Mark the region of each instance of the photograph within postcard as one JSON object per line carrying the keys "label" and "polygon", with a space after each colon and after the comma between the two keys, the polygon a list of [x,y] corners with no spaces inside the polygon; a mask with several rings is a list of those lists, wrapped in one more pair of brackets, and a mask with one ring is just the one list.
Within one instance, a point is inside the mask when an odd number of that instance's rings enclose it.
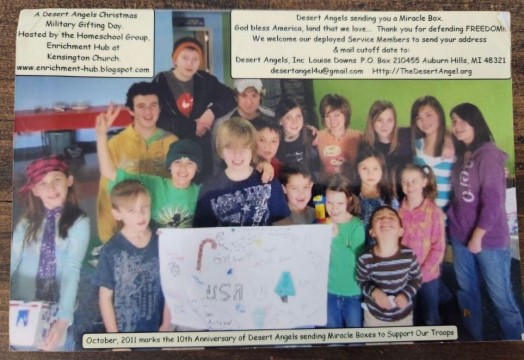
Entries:
{"label": "photograph within postcard", "polygon": [[[316,346],[424,341],[522,340],[524,303],[521,279],[516,200],[509,13],[467,12],[215,11],[40,9],[22,11],[18,25],[14,130],[13,221],[9,323],[10,349],[17,351],[81,351],[89,349],[312,345]],[[456,20],[468,16],[469,24]]]}

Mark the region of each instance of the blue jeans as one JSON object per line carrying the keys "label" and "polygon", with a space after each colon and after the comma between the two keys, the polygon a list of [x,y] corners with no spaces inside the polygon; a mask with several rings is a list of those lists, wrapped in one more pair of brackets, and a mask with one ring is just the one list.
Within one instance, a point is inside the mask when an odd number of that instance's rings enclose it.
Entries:
{"label": "blue jeans", "polygon": [[439,309],[441,283],[440,278],[438,278],[422,284],[417,293],[415,301],[415,309],[414,313],[415,317],[415,324],[418,325],[434,326],[441,325],[441,319]]}
{"label": "blue jeans", "polygon": [[361,296],[341,296],[328,293],[327,310],[328,319],[326,326],[328,328],[352,328],[356,327],[357,328],[362,327],[363,321],[363,316],[361,304]]}
{"label": "blue jeans", "polygon": [[464,325],[474,340],[483,340],[482,327],[481,280],[484,281],[488,294],[496,310],[496,314],[503,339],[521,340],[521,334],[523,330],[522,318],[514,297],[510,280],[510,261],[511,257],[509,248],[499,249],[484,249],[479,253],[473,254],[462,244],[454,239],[452,239],[454,258],[454,268],[459,288],[457,295],[458,302],[462,313]]}

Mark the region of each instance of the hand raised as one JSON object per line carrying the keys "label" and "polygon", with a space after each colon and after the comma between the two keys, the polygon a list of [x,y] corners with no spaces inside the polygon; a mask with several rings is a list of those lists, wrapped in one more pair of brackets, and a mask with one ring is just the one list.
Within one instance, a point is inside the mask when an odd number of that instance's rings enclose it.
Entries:
{"label": "hand raised", "polygon": [[101,113],[97,115],[95,125],[95,129],[98,137],[100,135],[105,135],[110,127],[111,127],[115,120],[118,116],[121,110],[121,106],[116,106],[112,103],[110,103],[106,112]]}

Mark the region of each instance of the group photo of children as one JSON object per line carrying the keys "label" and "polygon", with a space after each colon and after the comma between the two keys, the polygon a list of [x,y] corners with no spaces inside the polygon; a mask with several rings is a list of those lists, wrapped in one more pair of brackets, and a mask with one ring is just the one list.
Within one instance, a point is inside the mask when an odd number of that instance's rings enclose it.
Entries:
{"label": "group photo of children", "polygon": [[[11,300],[40,301],[58,303],[58,313],[39,349],[46,351],[81,350],[81,332],[143,332],[196,330],[173,323],[161,289],[157,229],[250,226],[287,226],[311,224],[332,224],[329,264],[325,328],[457,325],[460,340],[520,340],[523,332],[522,295],[519,266],[508,224],[507,191],[514,180],[511,81],[270,79],[258,78],[221,80],[201,65],[208,54],[202,41],[192,36],[182,36],[171,43],[171,67],[150,79],[136,79],[92,116],[91,139],[82,144],[84,163],[80,165],[66,152],[55,152],[47,148],[35,159],[20,150],[24,134],[15,134],[14,214],[11,250]],[[127,126],[114,125],[124,115],[131,120]]]}

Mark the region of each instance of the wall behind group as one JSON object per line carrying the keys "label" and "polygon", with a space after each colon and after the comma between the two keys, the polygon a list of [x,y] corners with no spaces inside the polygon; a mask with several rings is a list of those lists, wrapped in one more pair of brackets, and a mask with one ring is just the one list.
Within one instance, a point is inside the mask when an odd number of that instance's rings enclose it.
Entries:
{"label": "wall behind group", "polygon": [[377,100],[388,100],[392,102],[396,109],[399,126],[409,126],[411,107],[413,103],[417,98],[428,95],[436,97],[443,106],[446,117],[446,124],[450,129],[450,121],[449,112],[454,106],[466,102],[472,103],[479,107],[487,122],[498,146],[509,155],[506,166],[513,175],[515,163],[513,129],[512,88],[511,80],[314,80],[314,87],[317,109],[323,96],[329,93],[336,93],[344,96],[349,100],[352,109],[351,128],[363,131],[366,123],[369,109],[373,102]]}

